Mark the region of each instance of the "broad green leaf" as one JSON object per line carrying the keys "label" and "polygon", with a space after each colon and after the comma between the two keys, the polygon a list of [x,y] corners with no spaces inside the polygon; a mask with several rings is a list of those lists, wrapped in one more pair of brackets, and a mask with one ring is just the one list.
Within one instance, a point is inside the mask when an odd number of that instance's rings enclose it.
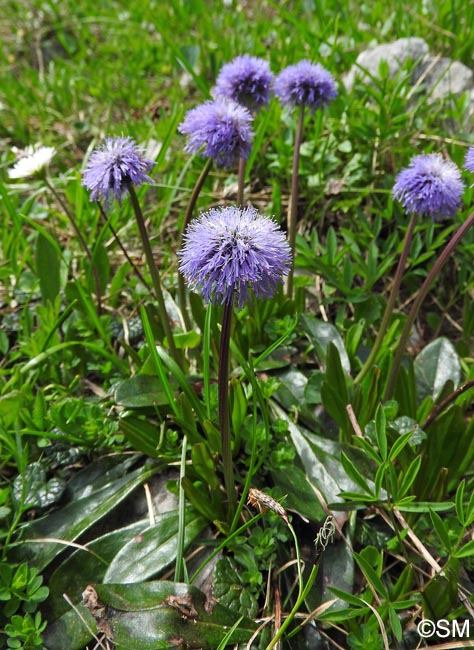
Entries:
{"label": "broad green leaf", "polygon": [[336,327],[330,323],[325,322],[317,319],[311,314],[300,314],[299,321],[308,335],[314,347],[319,358],[322,363],[326,362],[329,343],[335,345],[339,353],[342,367],[348,374],[351,370],[349,358],[345,348],[343,340]]}
{"label": "broad green leaf", "polygon": [[[177,509],[157,516],[154,524],[127,542],[117,553],[110,564],[103,578],[104,583],[114,582],[131,583],[142,581],[154,576],[171,564],[176,558],[179,517]],[[187,508],[185,514],[185,525],[184,542],[185,548],[193,541],[206,525],[206,521],[191,508]]]}
{"label": "broad green leaf", "polygon": [[160,380],[157,376],[149,375],[136,375],[117,384],[114,391],[114,399],[117,405],[127,408],[159,407],[164,406],[169,406],[167,395],[163,388]]}
{"label": "broad green leaf", "polygon": [[149,519],[143,519],[124,528],[120,528],[88,542],[84,549],[78,549],[63,562],[59,566],[53,573],[48,582],[50,593],[48,600],[48,620],[52,621],[67,611],[69,606],[62,596],[65,592],[73,603],[80,602],[81,595],[85,587],[92,582],[103,579],[109,565],[117,554],[130,540],[139,535],[149,527]]}
{"label": "broad green leaf", "polygon": [[81,618],[85,620],[92,631],[97,635],[97,630],[94,618],[83,604],[77,606],[78,612],[70,609],[57,620],[51,624],[48,625],[43,635],[43,642],[45,650],[64,650],[65,646],[65,640],[67,640],[67,650],[82,650],[92,638],[92,636]]}
{"label": "broad green leaf", "polygon": [[[308,431],[303,427],[294,423],[283,410],[274,404],[273,409],[277,417],[286,421],[289,434],[299,456],[309,481],[313,485],[321,492],[327,503],[338,503],[342,501],[340,494],[345,491],[353,491],[358,486],[348,477],[340,458],[342,449],[349,457],[356,462],[362,475],[372,474],[372,472],[363,453],[356,449],[345,446],[338,442],[314,434]],[[369,487],[374,484],[367,479]],[[382,500],[386,497],[381,495]]]}
{"label": "broad green leaf", "polygon": [[[128,584],[94,584],[100,603],[107,605],[104,621],[116,648],[127,648],[127,650],[155,650],[161,646],[182,645],[189,648],[214,650],[228,631],[241,617],[240,612],[235,612],[207,598],[205,594],[193,586],[165,581]],[[231,644],[248,642],[258,625],[248,618],[243,617],[231,637]]]}
{"label": "broad green leaf", "polygon": [[89,528],[105,516],[134,490],[156,472],[158,467],[148,467],[144,466],[137,469],[120,478],[103,483],[99,487],[93,483],[89,485],[85,495],[80,498],[74,498],[73,493],[65,506],[51,513],[45,518],[27,524],[23,529],[23,542],[14,552],[15,558],[26,559],[34,566],[41,570],[45,568],[56,556],[66,549],[67,545],[50,541],[40,541],[46,539],[60,539],[66,541],[74,541]]}
{"label": "broad green leaf", "polygon": [[430,396],[436,399],[446,383],[451,380],[456,388],[461,380],[461,367],[459,357],[453,345],[448,339],[441,337],[430,343],[417,355],[414,364],[414,369],[416,381],[417,398],[420,403],[426,396]]}
{"label": "broad green leaf", "polygon": [[312,521],[320,521],[324,519],[326,514],[314,490],[308,481],[305,472],[295,464],[290,468],[276,469],[271,472],[274,485],[280,488],[286,496],[284,503],[285,508],[292,510]]}

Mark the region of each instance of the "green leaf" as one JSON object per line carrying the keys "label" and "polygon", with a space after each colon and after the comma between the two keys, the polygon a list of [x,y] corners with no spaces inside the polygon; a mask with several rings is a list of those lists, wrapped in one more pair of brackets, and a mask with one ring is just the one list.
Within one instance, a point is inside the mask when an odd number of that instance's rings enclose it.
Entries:
{"label": "green leaf", "polygon": [[469,557],[474,555],[474,540],[470,540],[469,542],[453,553],[453,556],[457,558],[462,558]]}
{"label": "green leaf", "polygon": [[219,487],[220,483],[219,479],[216,473],[215,463],[205,443],[195,443],[191,449],[191,457],[193,469],[204,482],[209,484],[212,489],[216,489]]}
{"label": "green leaf", "polygon": [[80,602],[82,592],[87,584],[103,579],[109,565],[120,550],[131,540],[149,527],[149,519],[143,519],[128,526],[113,531],[90,541],[84,549],[78,549],[57,567],[48,581],[50,596],[48,600],[48,620],[52,621],[63,615],[69,607],[62,595],[66,592],[74,604]]}
{"label": "green leaf", "polygon": [[[157,575],[175,561],[176,557],[179,520],[178,510],[173,510],[157,516],[154,524],[130,540],[120,549],[111,562],[103,578],[103,583],[118,582],[134,583],[145,580]],[[193,541],[206,525],[206,521],[191,508],[187,508],[185,512],[185,522],[184,543],[185,549]]]}
{"label": "green leaf", "polygon": [[44,303],[50,302],[54,302],[60,291],[60,256],[57,243],[45,232],[38,232],[35,249],[36,267],[37,273],[39,278],[41,295]]}
{"label": "green leaf", "polygon": [[458,486],[456,491],[455,502],[456,512],[459,522],[463,525],[465,524],[464,501],[465,479],[463,479]]}
{"label": "green leaf", "polygon": [[[134,490],[156,472],[158,467],[154,467],[141,467],[128,473],[120,478],[108,481],[91,483],[87,486],[81,484],[77,475],[73,484],[80,488],[78,492],[86,495],[76,497],[70,483],[68,492],[70,497],[68,503],[62,508],[51,513],[45,518],[26,524],[23,529],[24,542],[12,552],[15,557],[28,559],[31,564],[41,570],[45,568],[55,557],[67,548],[66,544],[40,541],[35,543],[35,539],[41,540],[54,538],[66,541],[74,541],[85,531],[105,516]],[[91,476],[89,471],[86,475]]]}
{"label": "green leaf", "polygon": [[173,334],[173,339],[177,348],[180,349],[191,349],[195,348],[199,345],[201,340],[201,336],[194,330],[187,332],[181,332]]}
{"label": "green leaf", "polygon": [[397,458],[401,452],[410,441],[414,435],[414,431],[409,431],[396,439],[391,448],[388,457],[389,462],[393,462]]}
{"label": "green leaf", "polygon": [[384,461],[387,459],[387,446],[386,423],[386,419],[384,409],[381,404],[377,409],[375,420],[375,428],[378,448],[381,456]]}
{"label": "green leaf", "polygon": [[420,403],[426,396],[430,396],[435,400],[442,390],[447,381],[452,381],[454,387],[458,387],[461,377],[461,366],[459,357],[453,345],[448,339],[441,337],[427,345],[416,358],[414,364],[414,369],[416,381],[417,398]]}
{"label": "green leaf", "polygon": [[178,644],[189,648],[214,650],[231,627],[241,619],[231,638],[231,643],[246,643],[258,627],[253,621],[207,598],[205,594],[193,586],[165,581],[128,584],[94,584],[100,603],[108,606],[105,611],[104,622],[116,647],[131,650],[155,650],[161,646],[171,647]]}
{"label": "green leaf", "polygon": [[408,468],[404,474],[401,482],[400,487],[397,493],[397,500],[403,498],[407,493],[411,487],[415,480],[419,472],[422,460],[422,456],[418,456],[413,459]]}
{"label": "green leaf", "polygon": [[[321,436],[314,435],[303,427],[294,423],[283,409],[274,404],[272,407],[276,416],[287,423],[288,431],[298,454],[307,476],[307,480],[322,493],[327,503],[340,503],[342,499],[340,493],[346,491],[353,491],[356,485],[348,475],[341,461],[341,450],[345,452],[348,457],[358,466],[360,473],[365,474],[370,473],[370,467],[364,454],[358,450]],[[365,495],[362,495],[365,500],[371,499]],[[370,488],[371,482],[367,481]],[[383,495],[381,499],[387,498]]]}
{"label": "green leaf", "polygon": [[349,477],[360,487],[368,494],[372,496],[375,496],[369,487],[367,482],[351,460],[347,456],[344,452],[341,452],[341,460],[344,468]]}
{"label": "green leaf", "polygon": [[363,556],[359,554],[354,552],[354,557],[360,568],[364,574],[367,580],[377,592],[380,595],[387,600],[389,599],[387,588],[371,565],[369,563]]}
{"label": "green leaf", "polygon": [[166,392],[163,388],[161,381],[157,376],[149,375],[136,375],[117,384],[114,391],[114,399],[117,405],[127,408],[160,407],[169,406],[168,397]]}
{"label": "green leaf", "polygon": [[399,618],[393,606],[389,606],[388,610],[389,614],[389,619],[391,624],[391,628],[397,640],[400,642],[403,636],[403,631],[400,619]]}
{"label": "green leaf", "polygon": [[312,521],[320,521],[324,519],[326,514],[314,490],[308,481],[305,472],[295,464],[291,468],[275,469],[271,472],[273,484],[277,487],[279,487],[286,496],[284,503],[285,507],[294,511]]}
{"label": "green leaf", "polygon": [[303,328],[308,335],[311,342],[314,345],[316,353],[321,362],[325,363],[327,357],[329,344],[332,343],[338,350],[342,367],[345,372],[349,373],[351,369],[348,355],[345,348],[343,340],[336,327],[330,323],[325,322],[317,319],[311,314],[300,314],[299,321]]}
{"label": "green leaf", "polygon": [[48,625],[43,635],[43,641],[45,650],[64,650],[65,644],[65,639],[67,639],[67,646],[68,650],[82,650],[93,637],[83,622],[84,619],[92,631],[97,634],[97,630],[94,618],[89,611],[82,603],[77,606],[77,612],[73,610],[68,611],[53,623]]}

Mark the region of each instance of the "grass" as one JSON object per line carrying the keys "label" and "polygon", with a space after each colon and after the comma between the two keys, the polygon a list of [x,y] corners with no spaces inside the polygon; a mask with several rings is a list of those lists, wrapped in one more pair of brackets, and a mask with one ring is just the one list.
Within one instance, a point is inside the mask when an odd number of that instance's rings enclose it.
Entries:
{"label": "grass", "polygon": [[[355,380],[374,343],[392,284],[409,219],[390,195],[395,177],[416,152],[443,152],[461,167],[468,144],[473,145],[469,94],[433,104],[410,84],[410,63],[392,80],[385,73],[346,92],[341,81],[361,51],[373,44],[407,36],[424,37],[432,53],[473,65],[474,3],[450,1],[362,3],[303,0],[296,2],[134,2],[5,2],[0,23],[0,319],[0,601],[0,641],[10,648],[62,648],[65,637],[76,650],[93,649],[91,629],[104,647],[143,647],[145,626],[158,630],[149,647],[221,647],[252,642],[252,648],[307,647],[360,649],[434,647],[446,640],[470,648],[452,621],[462,624],[472,616],[473,434],[472,403],[474,313],[472,307],[474,234],[468,230],[423,303],[391,399],[383,398],[405,319],[422,283],[449,240],[472,211],[473,189],[466,188],[463,205],[452,221],[417,221],[398,298],[376,361],[360,381]],[[336,76],[340,94],[326,112],[306,116],[301,149],[294,301],[282,294],[235,312],[231,331],[229,401],[238,515],[230,516],[223,484],[217,379],[221,308],[207,309],[197,294],[189,294],[192,330],[185,332],[177,301],[177,242],[186,206],[205,161],[185,153],[178,127],[186,111],[208,98],[221,65],[244,52],[269,59],[274,73],[303,58],[318,60]],[[184,370],[168,354],[130,200],[105,206],[108,224],[80,181],[85,159],[105,136],[124,134],[144,145],[155,164],[152,184],[137,189]],[[296,120],[275,101],[255,118],[255,144],[246,168],[246,199],[285,226]],[[53,193],[40,178],[11,182],[7,171],[15,162],[14,149],[38,142],[58,149],[49,171]],[[212,168],[198,199],[198,209],[235,202],[238,171]],[[147,501],[143,516],[130,520],[131,494],[148,493],[162,479],[180,500],[168,514]],[[450,634],[423,639],[415,629],[421,619],[448,619]],[[99,310],[95,275],[66,213],[72,212],[94,261],[103,297]],[[260,515],[244,504],[251,486],[264,493]],[[208,569],[216,606],[203,576]]]}

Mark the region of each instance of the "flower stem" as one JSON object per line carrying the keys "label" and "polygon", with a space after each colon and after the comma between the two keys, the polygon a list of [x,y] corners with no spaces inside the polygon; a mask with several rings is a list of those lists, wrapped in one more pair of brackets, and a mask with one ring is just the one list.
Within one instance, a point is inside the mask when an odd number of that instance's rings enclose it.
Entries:
{"label": "flower stem", "polygon": [[472,213],[454,234],[437,259],[416,296],[405,323],[395,355],[385,395],[386,400],[392,396],[403,354],[414,322],[421,306],[433,282],[438,275],[445,264],[448,258],[469,228],[474,224],[474,213]]}
{"label": "flower stem", "polygon": [[224,303],[219,355],[218,380],[219,427],[221,434],[221,449],[225,488],[227,493],[228,501],[229,521],[231,521],[236,510],[237,505],[233,467],[230,428],[228,385],[229,371],[229,355],[231,327],[233,308],[232,301]]}
{"label": "flower stem", "polygon": [[301,104],[295,137],[290,198],[288,212],[288,235],[290,248],[293,260],[293,263],[290,269],[287,280],[287,294],[290,299],[293,297],[293,281],[295,258],[296,228],[297,218],[298,192],[299,162],[302,136],[304,119],[304,105]]}
{"label": "flower stem", "polygon": [[146,228],[143,216],[136,193],[131,182],[128,182],[127,188],[128,188],[133,209],[139,229],[140,235],[151,277],[158,305],[158,309],[164,332],[167,339],[169,348],[174,361],[181,367],[181,360],[175,345],[171,328],[165,304],[160,275],[154,260],[150,242]]}
{"label": "flower stem", "polygon": [[104,223],[110,230],[115,241],[118,245],[137,277],[146,289],[151,293],[152,289],[130,257],[119,237],[118,234],[112,225],[110,218],[106,213],[101,203],[98,202],[99,211]]}
{"label": "flower stem", "polygon": [[360,383],[369,371],[381,347],[396,300],[400,286],[410,247],[416,221],[416,214],[413,213],[406,233],[401,254],[394,278],[393,284],[381,323],[377,336],[372,349],[362,368],[355,379],[355,383]]}
{"label": "flower stem", "polygon": [[97,268],[94,262],[91,251],[84,238],[74,216],[55,188],[46,175],[45,174],[44,179],[46,185],[60,205],[64,213],[69,220],[75,232],[80,244],[90,263],[96,289],[97,308],[99,315],[101,312],[101,293],[100,280]]}
{"label": "flower stem", "polygon": [[[183,236],[192,218],[196,203],[202,188],[212,166],[212,159],[208,158],[201,172],[191,193],[189,201],[184,215],[182,227],[180,235],[178,248],[181,249],[183,240]],[[191,321],[188,313],[186,296],[187,296],[186,288],[183,276],[179,271],[178,274],[178,289],[179,301],[185,327],[187,332],[192,329]]]}
{"label": "flower stem", "polygon": [[238,179],[237,202],[237,206],[244,208],[244,188],[245,182],[246,160],[240,156],[238,166]]}

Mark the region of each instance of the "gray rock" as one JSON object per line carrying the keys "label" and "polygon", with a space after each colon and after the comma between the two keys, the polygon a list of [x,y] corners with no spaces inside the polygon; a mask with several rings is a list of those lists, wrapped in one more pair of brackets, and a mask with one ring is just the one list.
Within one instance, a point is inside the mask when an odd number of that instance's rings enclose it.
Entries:
{"label": "gray rock", "polygon": [[429,53],[429,47],[423,39],[414,37],[412,38],[401,38],[394,42],[380,45],[364,51],[359,54],[354,64],[343,80],[345,86],[347,90],[351,89],[357,76],[364,79],[364,70],[374,77],[379,77],[379,68],[381,61],[386,61],[389,67],[390,72],[390,76],[395,76],[400,69],[408,59],[419,64]]}
{"label": "gray rock", "polygon": [[417,83],[422,82],[426,89],[430,102],[443,98],[451,94],[457,95],[474,87],[474,75],[473,71],[462,63],[448,58],[432,57],[428,56],[417,69],[416,74],[416,79]]}
{"label": "gray rock", "polygon": [[388,64],[390,77],[395,76],[405,63],[410,59],[413,63],[412,84],[421,85],[428,96],[429,103],[453,94],[457,95],[474,88],[474,71],[459,61],[453,61],[449,58],[435,57],[430,55],[428,46],[422,38],[412,38],[402,38],[394,42],[376,46],[360,53],[357,58],[355,63],[343,79],[344,84],[347,90],[351,89],[357,77],[369,81],[369,76],[379,77],[379,65],[383,60]]}

